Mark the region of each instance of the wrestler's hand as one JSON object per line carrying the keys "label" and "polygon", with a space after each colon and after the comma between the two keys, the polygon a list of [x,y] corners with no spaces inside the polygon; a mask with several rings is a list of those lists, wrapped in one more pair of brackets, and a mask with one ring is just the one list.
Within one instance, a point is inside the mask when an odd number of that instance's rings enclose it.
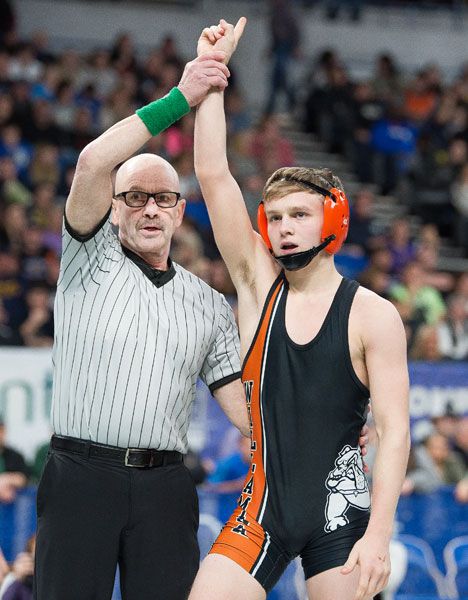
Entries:
{"label": "wrestler's hand", "polygon": [[207,53],[199,56],[191,62],[187,63],[180,81],[178,87],[191,107],[195,106],[201,102],[213,87],[224,90],[228,83],[229,71],[227,67],[224,63],[225,53],[218,51],[211,50]]}
{"label": "wrestler's hand", "polygon": [[363,468],[365,473],[369,473],[369,466],[365,463],[364,458],[367,453],[367,445],[369,441],[368,435],[369,431],[369,427],[365,424],[360,431],[359,444],[360,449],[363,460]]}
{"label": "wrestler's hand", "polygon": [[391,568],[389,554],[389,544],[376,536],[365,534],[353,547],[345,564],[340,571],[344,575],[351,573],[358,565],[360,569],[360,577],[354,600],[368,600],[384,589],[388,582]]}
{"label": "wrestler's hand", "polygon": [[225,53],[225,57],[224,62],[227,64],[236,48],[239,41],[242,35],[247,21],[245,17],[241,17],[235,26],[226,22],[224,19],[221,19],[219,24],[204,29],[198,41],[197,48],[197,54],[200,56],[211,50],[218,50]]}

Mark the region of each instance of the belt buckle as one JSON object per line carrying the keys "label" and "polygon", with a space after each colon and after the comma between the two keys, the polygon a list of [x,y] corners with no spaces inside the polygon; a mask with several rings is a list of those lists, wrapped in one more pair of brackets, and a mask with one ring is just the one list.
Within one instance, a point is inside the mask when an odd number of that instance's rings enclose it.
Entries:
{"label": "belt buckle", "polygon": [[[126,450],[124,464],[125,466],[133,468],[143,468],[147,465],[143,465],[131,464],[129,461],[129,453],[132,452],[148,452],[148,450],[146,449],[132,448],[127,448]],[[147,466],[152,466],[153,458],[151,454],[150,461],[150,465]]]}

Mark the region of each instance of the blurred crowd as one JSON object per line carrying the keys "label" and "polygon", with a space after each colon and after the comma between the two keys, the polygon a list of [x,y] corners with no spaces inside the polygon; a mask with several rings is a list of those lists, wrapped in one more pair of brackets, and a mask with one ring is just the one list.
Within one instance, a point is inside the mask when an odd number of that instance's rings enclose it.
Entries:
{"label": "blurred crowd", "polygon": [[408,73],[399,67],[390,53],[383,53],[376,57],[373,75],[368,80],[353,80],[347,67],[338,53],[332,49],[322,52],[313,66],[306,95],[304,125],[306,130],[316,132],[326,143],[330,151],[348,156],[361,183],[375,183],[382,194],[395,194],[413,215],[419,216],[423,223],[436,223],[440,234],[453,239],[466,251],[468,247],[468,62],[460,65],[458,75],[448,80],[436,63],[423,66],[415,73]]}
{"label": "blurred crowd", "polygon": [[[468,68],[463,68],[455,81],[446,83],[435,64],[412,76],[404,75],[388,54],[378,57],[374,77],[369,81],[352,81],[340,56],[332,50],[321,53],[310,75],[303,109],[305,128],[317,134],[330,151],[344,153],[352,162],[363,187],[351,198],[352,214],[349,239],[337,261],[342,272],[395,302],[407,326],[410,355],[415,360],[465,360],[468,355],[468,274],[441,272],[437,267],[441,239],[453,238],[466,252],[468,229]],[[50,346],[54,340],[53,301],[59,268],[63,208],[80,150],[103,130],[171,89],[178,81],[185,59],[170,35],[144,54],[137,50],[131,34],[121,33],[111,46],[81,52],[71,49],[55,53],[44,33],[38,32],[25,41],[18,38],[13,17],[0,45],[0,345]],[[145,149],[168,158],[180,174],[182,195],[187,199],[186,221],[175,237],[173,259],[206,280],[235,304],[235,294],[228,273],[215,248],[207,213],[193,169],[193,141],[194,113],[149,142]],[[233,72],[226,98],[230,162],[242,189],[253,221],[266,176],[280,166],[295,165],[295,147],[281,131],[278,115],[272,109],[254,120]],[[386,194],[404,191],[403,200],[408,212],[419,215],[423,226],[416,231],[407,218],[397,219],[382,226],[375,216],[376,191]],[[294,24],[278,1],[276,24],[272,23],[274,70],[283,59],[284,49],[281,41]],[[271,94],[265,106],[275,106]]]}
{"label": "blurred crowd", "polygon": [[[466,360],[468,356],[468,275],[466,271],[450,272],[439,269],[442,245],[458,257],[468,257],[468,62],[461,66],[457,76],[448,82],[437,64],[427,65],[416,73],[405,73],[388,53],[376,57],[373,75],[366,80],[353,80],[345,63],[335,50],[326,50],[320,54],[307,78],[308,85],[301,109],[305,131],[312,132],[322,141],[329,152],[341,155],[352,165],[361,188],[351,200],[350,232],[345,246],[337,261],[345,273],[354,277],[367,287],[395,303],[407,328],[409,353],[412,360]],[[377,201],[382,201],[399,216],[382,225],[382,217],[377,215]]]}
{"label": "blurred crowd", "polygon": [[[459,243],[467,245],[468,203],[467,128],[468,68],[450,85],[444,84],[440,71],[434,65],[406,80],[388,55],[379,57],[374,78],[368,82],[352,82],[340,57],[333,50],[321,54],[312,72],[304,108],[306,130],[315,132],[332,151],[348,154],[363,185],[376,182],[384,193],[393,193],[403,179],[407,186],[408,209],[422,216],[426,225],[415,240],[407,220],[398,220],[379,231],[373,220],[374,193],[365,186],[352,200],[352,223],[348,243],[338,261],[344,272],[360,279],[363,284],[395,301],[407,324],[409,345],[414,360],[465,359],[468,354],[467,306],[468,302],[468,277],[436,271],[440,236],[455,235]],[[0,345],[51,346],[54,336],[52,310],[55,284],[58,276],[63,208],[80,150],[107,127],[134,112],[136,108],[166,93],[178,80],[185,61],[178,51],[176,42],[170,35],[144,54],[138,52],[131,35],[122,32],[110,47],[101,47],[85,53],[70,49],[54,53],[45,34],[40,31],[27,40],[18,40],[13,17],[3,33],[0,58]],[[181,193],[187,200],[186,222],[176,235],[172,258],[201,277],[235,303],[234,288],[214,246],[208,217],[193,169],[193,141],[194,113],[149,142],[146,150],[159,153],[173,163],[181,178]],[[254,122],[233,73],[226,99],[231,164],[241,185],[253,218],[266,176],[276,168],[296,164],[293,144],[283,136],[273,109]],[[281,40],[296,26],[277,2],[277,25],[272,21],[272,54],[285,55]],[[275,106],[270,95],[268,107]]]}

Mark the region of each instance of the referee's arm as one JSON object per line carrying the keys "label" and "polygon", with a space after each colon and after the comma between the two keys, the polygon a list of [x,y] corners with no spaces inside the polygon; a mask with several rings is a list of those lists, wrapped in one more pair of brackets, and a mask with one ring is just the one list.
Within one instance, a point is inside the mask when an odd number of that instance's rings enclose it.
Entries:
{"label": "referee's arm", "polygon": [[[140,116],[134,114],[115,124],[83,149],[79,157],[71,189],[65,208],[67,221],[74,231],[84,236],[92,232],[103,219],[111,207],[113,193],[112,174],[115,167],[129,158],[148,142],[152,135]],[[190,107],[195,106],[204,98],[213,86],[221,86],[222,90],[227,84],[227,67],[222,63],[223,53],[212,52],[187,64],[178,87]],[[164,122],[163,129],[171,124],[158,111],[157,103],[151,103],[152,118],[156,123]]]}
{"label": "referee's arm", "polygon": [[241,379],[237,379],[212,391],[213,395],[232,424],[237,427],[244,436],[250,437],[250,427],[245,396]]}
{"label": "referee's arm", "polygon": [[151,135],[141,119],[135,114],[121,121],[112,127],[84,148],[79,157],[71,189],[66,204],[66,218],[72,229],[81,235],[86,235],[95,229],[108,212],[111,206],[113,193],[112,178],[112,172],[116,166],[127,159],[150,139]]}

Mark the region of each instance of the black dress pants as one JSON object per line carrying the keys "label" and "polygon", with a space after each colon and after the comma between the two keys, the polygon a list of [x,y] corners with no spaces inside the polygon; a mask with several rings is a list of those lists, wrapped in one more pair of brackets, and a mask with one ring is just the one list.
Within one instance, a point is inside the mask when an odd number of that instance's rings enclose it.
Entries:
{"label": "black dress pants", "polygon": [[51,449],[38,489],[37,506],[38,516],[34,595],[35,600],[111,600],[117,563],[120,569],[120,581],[123,600],[186,600],[199,566],[199,550],[197,540],[198,518],[198,498],[192,478],[186,467],[181,463],[153,468],[130,468],[102,458],[87,458]]}

